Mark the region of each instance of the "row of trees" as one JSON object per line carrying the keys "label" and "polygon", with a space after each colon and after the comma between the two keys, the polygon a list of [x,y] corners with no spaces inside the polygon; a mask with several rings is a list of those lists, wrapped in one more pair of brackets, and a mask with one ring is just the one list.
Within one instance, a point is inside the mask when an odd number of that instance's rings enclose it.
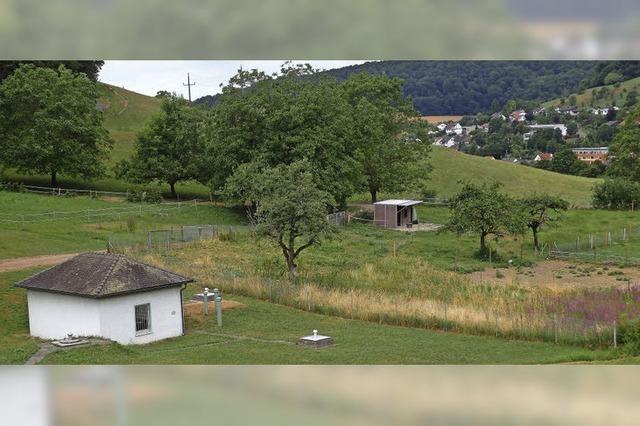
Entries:
{"label": "row of trees", "polygon": [[528,229],[532,232],[535,248],[540,249],[539,232],[543,227],[558,220],[561,212],[567,210],[569,206],[568,202],[559,197],[547,194],[533,194],[524,198],[513,198],[500,191],[501,184],[497,183],[478,185],[471,183],[465,183],[459,193],[452,199],[450,207],[451,214],[448,228],[459,234],[472,233],[479,236],[480,246],[480,253],[483,257],[489,253],[486,241],[488,236],[501,237],[508,235],[521,235]]}
{"label": "row of trees", "polygon": [[162,111],[138,137],[134,157],[118,165],[118,174],[134,182],[162,181],[168,183],[175,194],[175,183],[186,180],[197,180],[210,186],[212,191],[233,200],[257,206],[257,189],[262,171],[303,160],[313,172],[318,187],[332,195],[337,206],[344,206],[348,197],[357,192],[368,191],[375,202],[379,191],[406,190],[422,184],[429,170],[426,160],[430,147],[425,130],[408,100],[403,97],[400,80],[365,74],[354,75],[341,83],[332,78],[319,75],[308,66],[284,66],[279,74],[267,75],[255,70],[238,72],[224,88],[216,107],[207,112],[192,107],[184,100],[174,96],[164,97]]}

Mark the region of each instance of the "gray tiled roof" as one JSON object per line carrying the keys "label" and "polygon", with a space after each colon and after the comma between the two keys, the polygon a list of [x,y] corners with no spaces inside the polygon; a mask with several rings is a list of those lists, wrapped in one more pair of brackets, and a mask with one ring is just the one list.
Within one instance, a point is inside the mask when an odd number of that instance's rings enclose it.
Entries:
{"label": "gray tiled roof", "polygon": [[76,295],[94,298],[101,298],[130,293],[148,291],[160,288],[182,285],[194,280],[156,267],[139,262],[121,255],[89,252],[81,254],[69,260],[30,277],[19,282],[16,286],[29,289]]}

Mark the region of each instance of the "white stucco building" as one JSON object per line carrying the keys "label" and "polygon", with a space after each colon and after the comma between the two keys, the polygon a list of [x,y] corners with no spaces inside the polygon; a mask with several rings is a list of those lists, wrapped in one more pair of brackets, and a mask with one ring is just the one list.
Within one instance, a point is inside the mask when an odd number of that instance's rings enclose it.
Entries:
{"label": "white stucco building", "polygon": [[106,338],[122,344],[141,344],[182,335],[184,331],[182,301],[182,290],[192,279],[118,255],[102,253],[84,253],[22,281],[15,285],[27,289],[30,334],[43,339],[60,339],[68,335]]}

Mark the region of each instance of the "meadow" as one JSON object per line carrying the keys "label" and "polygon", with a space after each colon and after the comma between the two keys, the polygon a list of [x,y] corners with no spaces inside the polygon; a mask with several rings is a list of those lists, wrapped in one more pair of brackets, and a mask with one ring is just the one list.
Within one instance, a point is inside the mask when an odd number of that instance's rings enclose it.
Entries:
{"label": "meadow", "polygon": [[243,223],[244,217],[240,212],[208,203],[154,204],[129,203],[121,200],[107,201],[85,197],[71,197],[43,195],[0,191],[0,203],[3,207],[0,216],[0,259],[106,249],[108,239],[144,240],[146,231],[161,229],[167,229],[173,226],[209,224],[231,225]]}
{"label": "meadow", "polygon": [[[115,344],[83,347],[57,351],[47,356],[42,363],[49,364],[529,364],[575,362],[600,362],[621,357],[616,351],[596,350],[536,342],[509,341],[504,339],[439,332],[415,328],[390,326],[311,313],[238,295],[228,295],[229,299],[243,303],[247,307],[224,311],[222,330],[215,328],[213,317],[194,316],[187,319],[185,336],[142,346],[123,346]],[[0,319],[3,325],[0,329],[0,364],[23,364],[38,348],[39,340],[29,337],[25,289],[12,287],[12,283],[37,271],[26,270],[0,274]],[[299,337],[309,333],[314,328],[332,336],[336,342],[334,346],[319,350],[304,349],[295,344]],[[199,289],[200,284],[192,284],[185,293],[187,298]]]}
{"label": "meadow", "polygon": [[[580,107],[586,106],[603,107],[609,107],[613,105],[621,106],[625,104],[628,92],[632,90],[640,91],[640,77],[637,78],[626,80],[617,85],[601,86],[585,90],[579,93],[573,94],[576,98],[576,105]],[[594,99],[594,92],[603,88],[604,87],[610,88],[610,94],[607,98]],[[561,105],[561,99],[557,98],[541,104],[546,107],[556,107]],[[569,94],[565,99],[569,97]]]}

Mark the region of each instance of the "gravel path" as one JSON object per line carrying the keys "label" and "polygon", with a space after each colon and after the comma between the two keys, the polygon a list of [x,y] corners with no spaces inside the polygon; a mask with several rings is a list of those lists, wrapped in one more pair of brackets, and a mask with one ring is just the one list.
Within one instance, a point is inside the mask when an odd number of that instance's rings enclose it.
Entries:
{"label": "gravel path", "polygon": [[37,266],[52,266],[63,262],[79,254],[80,253],[69,253],[65,254],[50,255],[27,257],[8,259],[0,260],[0,272],[4,272],[29,268]]}

